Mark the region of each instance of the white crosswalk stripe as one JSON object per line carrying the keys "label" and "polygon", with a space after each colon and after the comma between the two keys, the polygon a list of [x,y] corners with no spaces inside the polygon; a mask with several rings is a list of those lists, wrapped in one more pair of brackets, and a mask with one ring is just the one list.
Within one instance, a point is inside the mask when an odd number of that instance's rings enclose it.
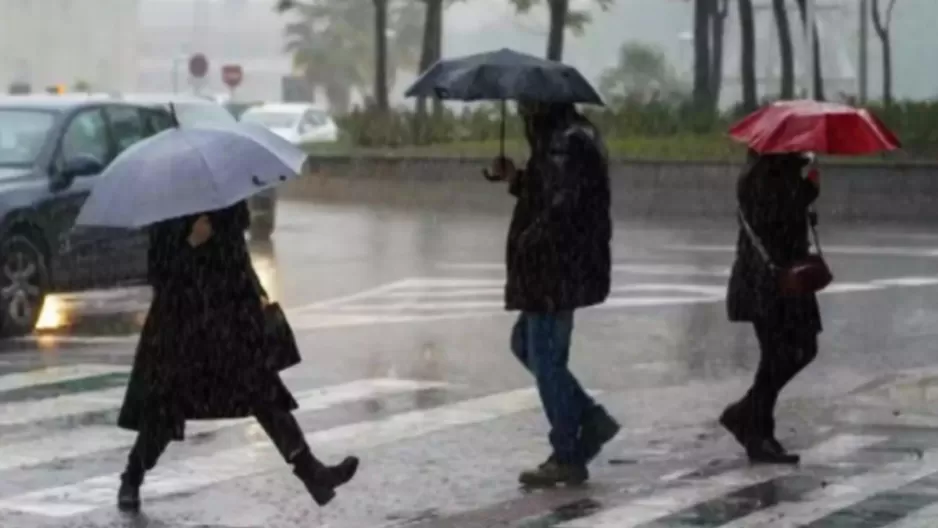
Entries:
{"label": "white crosswalk stripe", "polygon": [[[856,434],[835,429],[803,452],[801,467],[736,467],[685,478],[686,472],[661,471],[658,487],[638,496],[623,495],[618,501],[603,501],[603,508],[587,517],[549,525],[561,528],[646,527],[697,505],[721,501],[739,490],[823,468],[856,469],[830,478],[826,485],[807,491],[800,500],[764,505],[726,522],[720,528],[751,528],[761,526],[803,526],[938,473],[938,449],[926,450],[922,459],[857,464],[866,449],[890,442],[887,434]],[[540,402],[534,387],[478,395],[466,392],[466,388],[441,382],[380,378],[295,390],[301,413],[315,413],[377,399],[406,396],[428,390],[446,391],[450,396],[427,408],[413,408],[415,401],[378,417],[361,421],[351,418],[305,434],[309,442],[328,457],[353,452],[357,453],[407,441],[423,442],[427,436],[461,427],[485,428],[495,420],[508,419],[529,411],[540,412]],[[149,473],[145,491],[148,499],[182,496],[277,469],[284,465],[270,442],[251,419],[191,423],[190,435],[237,427],[245,429],[244,439],[235,444],[223,443],[217,451],[180,450]],[[0,426],[29,425],[39,419],[74,417],[104,409],[116,410],[124,387],[95,388],[92,384],[72,394],[56,395],[47,393],[48,386],[128,373],[127,368],[104,365],[78,365],[0,376]],[[41,472],[48,466],[111,450],[123,457],[135,435],[106,424],[81,425],[70,427],[43,426],[33,439],[0,443],[0,477],[20,472]],[[93,513],[113,505],[119,480],[113,471],[90,468],[90,472],[51,482],[51,487],[34,487],[26,492],[0,486],[0,525],[6,526],[17,514],[62,520]],[[893,524],[890,528],[932,527],[938,514],[938,494],[934,503]],[[676,455],[674,460],[687,468],[688,459]],[[38,389],[35,397],[23,392]]]}

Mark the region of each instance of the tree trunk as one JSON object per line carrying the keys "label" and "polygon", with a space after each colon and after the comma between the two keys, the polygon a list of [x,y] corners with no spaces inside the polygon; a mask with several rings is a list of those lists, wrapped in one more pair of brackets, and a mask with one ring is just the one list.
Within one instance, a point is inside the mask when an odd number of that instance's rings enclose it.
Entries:
{"label": "tree trunk", "polygon": [[880,11],[880,4],[879,0],[873,0],[871,11],[874,29],[880,41],[883,57],[883,102],[887,107],[892,105],[893,101],[892,84],[892,63],[890,26],[892,10],[895,0],[890,0],[887,7],[886,20],[884,21]]}
{"label": "tree trunk", "polygon": [[754,12],[752,0],[738,0],[739,14],[741,30],[741,73],[743,104],[743,109],[747,112],[751,112],[757,109],[758,105],[756,70],[756,44],[754,22]]}
{"label": "tree trunk", "polygon": [[550,23],[546,56],[548,60],[561,61],[563,56],[564,38],[567,14],[569,9],[569,0],[549,0]]}
{"label": "tree trunk", "polygon": [[373,0],[375,11],[374,17],[375,59],[374,97],[377,110],[384,114],[388,112],[389,108],[388,85],[388,77],[387,32],[388,0]]}
{"label": "tree trunk", "polygon": [[[427,70],[439,59],[440,53],[438,42],[440,41],[443,4],[443,0],[425,0],[426,9],[421,54],[419,68],[421,73]],[[427,102],[425,97],[418,97],[416,104],[416,108],[413,133],[415,143],[420,144],[426,143],[429,139],[427,121]]]}
{"label": "tree trunk", "polygon": [[336,115],[344,115],[348,113],[350,105],[350,91],[348,86],[332,83],[326,83],[324,87],[326,96],[329,102],[331,112]]}
{"label": "tree trunk", "polygon": [[792,40],[789,22],[784,0],[773,0],[773,10],[778,32],[779,38],[781,65],[781,76],[780,99],[794,99],[794,61]]}
{"label": "tree trunk", "polygon": [[719,108],[723,77],[725,23],[728,12],[728,0],[718,0],[720,3],[719,9],[715,9],[712,14],[711,24],[712,34],[712,50],[710,80],[710,95],[712,100],[711,105],[714,109]]}
{"label": "tree trunk", "polygon": [[[823,68],[821,61],[821,53],[820,36],[816,22],[811,30],[814,32],[813,47],[814,64],[812,76],[812,81],[814,85],[814,90],[817,101],[825,101],[824,89]],[[806,0],[797,0],[797,4],[799,9],[803,30],[807,32],[807,11]]]}
{"label": "tree trunk", "polygon": [[[434,28],[433,37],[433,51],[432,58],[434,62],[442,59],[442,52],[444,12],[444,0],[431,0],[430,4],[433,9],[431,10],[433,15],[432,19]],[[443,106],[441,98],[433,97],[433,115],[435,120],[441,118],[443,111]]]}
{"label": "tree trunk", "polygon": [[711,83],[710,79],[711,67],[710,32],[710,21],[715,0],[695,0],[694,13],[694,66],[693,99],[695,107],[699,110],[707,109],[712,99]]}
{"label": "tree trunk", "polygon": [[884,38],[881,39],[882,48],[883,84],[883,97],[884,105],[888,107],[892,105],[894,97],[893,92],[892,58],[891,47],[891,39],[890,32],[887,30]]}

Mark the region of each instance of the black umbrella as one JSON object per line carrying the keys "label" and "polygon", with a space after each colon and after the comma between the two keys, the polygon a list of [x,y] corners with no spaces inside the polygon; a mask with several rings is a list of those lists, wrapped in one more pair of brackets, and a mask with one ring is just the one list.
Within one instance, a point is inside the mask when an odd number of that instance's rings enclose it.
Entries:
{"label": "black umbrella", "polygon": [[424,96],[463,101],[518,99],[549,103],[587,103],[603,105],[600,96],[584,77],[572,66],[505,49],[497,51],[438,61],[419,77],[406,93],[408,97]]}
{"label": "black umbrella", "polygon": [[572,66],[503,48],[496,51],[472,55],[454,59],[438,61],[421,75],[404,94],[409,97],[436,97],[442,99],[466,101],[500,100],[502,104],[501,143],[501,154],[504,155],[505,121],[505,101],[510,99],[549,103],[585,103],[603,105],[600,96],[585,78]]}

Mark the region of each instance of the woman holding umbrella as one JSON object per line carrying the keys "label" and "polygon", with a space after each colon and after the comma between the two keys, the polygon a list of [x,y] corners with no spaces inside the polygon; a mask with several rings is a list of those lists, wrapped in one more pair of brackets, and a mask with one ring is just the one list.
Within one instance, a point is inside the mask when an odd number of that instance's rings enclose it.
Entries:
{"label": "woman holding umbrella", "polygon": [[309,160],[305,153],[263,127],[247,124],[167,129],[130,147],[111,162],[84,203],[75,225],[149,230],[148,276],[154,295],[138,345],[118,425],[138,432],[117,492],[119,509],[136,512],[140,505],[140,486],[170,442],[184,438],[186,420],[255,417],[318,504],[323,506],[334,497],[336,488],[352,479],[358,467],[358,458],[348,457],[334,467],[315,459],[292,412],[298,404],[280,378],[279,371],[299,361],[294,341],[281,339],[291,331],[274,304],[269,305],[251,262],[244,235],[250,221],[245,199],[303,173]]}
{"label": "woman holding umbrella", "polygon": [[139,432],[129,456],[118,495],[119,509],[136,512],[140,505],[140,488],[146,472],[152,469],[171,440],[183,440],[185,420],[232,418],[254,416],[318,504],[323,506],[335,496],[335,488],[349,481],[357,471],[358,459],[349,456],[337,466],[325,466],[312,453],[291,411],[297,408],[296,401],[265,358],[263,306],[269,301],[253,268],[244,237],[250,216],[244,201],[229,208],[160,222],[150,227],[149,280],[154,289],[154,297],[139,342],[126,396],[117,425]]}
{"label": "woman holding umbrella", "polygon": [[[825,288],[833,279],[820,251],[815,228],[816,217],[810,209],[819,195],[819,179],[806,152],[819,151],[827,154],[856,155],[898,148],[898,140],[874,117],[864,110],[834,104],[809,101],[787,101],[773,104],[751,115],[732,128],[730,136],[749,145],[748,163],[737,184],[739,234],[735,261],[728,286],[727,307],[730,321],[752,323],[759,344],[760,359],[753,385],[742,399],[726,408],[719,421],[745,449],[750,460],[756,463],[797,464],[801,457],[786,451],[776,437],[774,411],[781,390],[816,357],[822,324],[816,293]],[[810,253],[809,231],[813,234],[817,253]]]}

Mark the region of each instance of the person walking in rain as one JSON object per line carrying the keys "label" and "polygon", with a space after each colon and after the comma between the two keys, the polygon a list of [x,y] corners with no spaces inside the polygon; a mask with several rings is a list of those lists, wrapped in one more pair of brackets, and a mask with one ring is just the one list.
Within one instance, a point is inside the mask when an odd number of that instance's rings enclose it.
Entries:
{"label": "person walking in rain", "polygon": [[795,296],[785,295],[780,289],[779,278],[772,266],[783,269],[809,256],[808,230],[816,220],[809,208],[819,195],[817,172],[813,170],[802,176],[810,158],[799,154],[760,155],[750,150],[748,164],[737,184],[740,223],[736,258],[728,285],[727,306],[729,321],[752,323],[760,348],[760,359],[752,386],[742,399],[726,408],[719,420],[745,449],[750,461],[757,463],[796,464],[801,460],[798,455],[787,452],[775,437],[774,409],[782,388],[816,357],[818,349],[817,335],[823,330],[817,298],[813,293]]}
{"label": "person walking in rain", "polygon": [[549,437],[553,454],[541,465],[520,475],[521,484],[534,487],[582,483],[588,479],[587,465],[620,430],[616,421],[588,395],[568,368],[568,363],[575,310],[604,302],[610,291],[610,245],[612,230],[610,215],[610,195],[605,148],[596,129],[570,104],[545,104],[521,102],[518,109],[523,119],[531,154],[524,170],[517,170],[510,160],[498,157],[493,164],[494,179],[508,179],[510,191],[517,199],[508,234],[506,304],[508,310],[521,312],[511,336],[511,349],[519,361],[534,375],[541,400],[550,425]]}
{"label": "person walking in rain", "polygon": [[129,455],[118,494],[118,507],[125,511],[137,511],[140,506],[140,489],[147,471],[151,470],[170,442],[184,439],[185,420],[235,418],[254,416],[318,504],[327,504],[335,496],[335,488],[351,480],[358,468],[358,458],[348,457],[336,466],[326,466],[313,455],[292,412],[298,403],[265,359],[263,307],[268,301],[254,270],[243,234],[250,221],[246,204],[242,202],[225,209],[162,222],[150,227],[149,280],[155,293],[139,342],[118,425],[139,433]]}

